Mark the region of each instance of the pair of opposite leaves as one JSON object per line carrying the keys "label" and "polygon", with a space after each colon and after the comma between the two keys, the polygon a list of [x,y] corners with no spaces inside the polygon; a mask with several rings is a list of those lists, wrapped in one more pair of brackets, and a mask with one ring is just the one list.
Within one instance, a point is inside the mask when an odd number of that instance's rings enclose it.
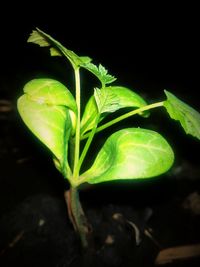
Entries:
{"label": "pair of opposite leaves", "polygon": [[[165,172],[172,166],[174,158],[173,150],[164,138],[156,132],[149,130],[138,128],[128,128],[116,132],[109,137],[99,152],[91,168],[80,176],[80,182],[97,183],[111,180],[122,179],[132,179],[147,178],[159,175]],[[62,84],[56,80],[48,79],[34,79],[26,84],[24,88],[24,95],[18,99],[18,109],[21,116],[25,123],[29,128],[52,152],[56,159],[58,168],[71,183],[72,175],[68,162],[68,143],[75,131],[77,107],[75,99],[69,90]],[[89,100],[86,106],[81,122],[81,134],[83,135],[95,126],[96,117],[99,116],[101,121],[105,116],[104,115],[125,107],[139,108],[147,105],[145,101],[137,94],[127,88],[118,86],[109,86],[104,89],[104,95],[99,97],[100,89],[96,89],[94,94]],[[200,138],[199,129],[199,123],[195,131],[191,125],[191,121],[195,112],[195,116],[199,118],[199,114],[193,109],[173,96],[170,92],[165,91],[168,98],[165,105],[171,117],[180,121],[186,132]],[[181,104],[181,112],[175,115],[174,108],[174,102]],[[185,117],[186,113],[192,116],[187,123]],[[142,115],[147,115],[147,112]]]}

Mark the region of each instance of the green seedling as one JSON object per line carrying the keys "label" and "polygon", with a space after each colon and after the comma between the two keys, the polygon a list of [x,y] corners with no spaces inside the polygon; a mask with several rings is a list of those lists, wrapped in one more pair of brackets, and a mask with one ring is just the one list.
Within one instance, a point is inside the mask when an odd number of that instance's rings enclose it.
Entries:
{"label": "green seedling", "polygon": [[[93,64],[91,58],[79,56],[64,46],[49,35],[37,28],[29,35],[28,42],[37,44],[42,47],[49,47],[51,56],[62,56],[70,62],[74,72],[74,89],[70,90],[58,80],[46,78],[30,80],[24,87],[24,93],[18,100],[18,110],[24,122],[37,138],[46,145],[52,155],[56,167],[68,181],[70,189],[66,193],[67,204],[69,217],[82,242],[83,247],[88,247],[90,238],[90,228],[79,199],[79,193],[83,184],[96,184],[115,180],[140,179],[148,179],[165,173],[172,167],[174,160],[174,153],[172,148],[163,136],[153,130],[145,129],[139,127],[120,129],[109,136],[98,153],[89,169],[82,171],[82,166],[87,157],[94,135],[134,115],[148,117],[151,109],[164,108],[173,120],[178,120],[186,133],[200,139],[200,113],[168,91],[164,91],[166,97],[163,101],[149,104],[137,93],[125,87],[117,85],[111,85],[117,79],[108,73],[101,64],[97,66]],[[100,85],[91,92],[91,96],[83,109],[81,105],[81,94],[85,94],[81,87],[80,72],[83,68],[96,77]],[[113,113],[120,109],[124,112],[117,117],[109,120],[109,114]]]}

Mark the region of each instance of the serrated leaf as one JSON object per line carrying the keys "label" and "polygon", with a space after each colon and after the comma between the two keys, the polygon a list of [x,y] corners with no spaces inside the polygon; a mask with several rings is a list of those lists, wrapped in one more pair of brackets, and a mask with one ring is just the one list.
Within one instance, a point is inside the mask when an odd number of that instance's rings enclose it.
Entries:
{"label": "serrated leaf", "polygon": [[27,41],[33,43],[40,45],[42,47],[50,47],[50,51],[52,56],[57,56],[64,55],[70,62],[74,68],[76,68],[83,64],[85,64],[91,61],[92,60],[88,57],[80,57],[72,51],[66,48],[59,42],[49,35],[37,28],[37,30],[32,31],[31,35],[30,36]]}
{"label": "serrated leaf", "polygon": [[167,101],[164,101],[164,106],[172,119],[177,120],[178,120],[186,133],[186,134],[190,134],[195,137],[199,139],[200,139],[200,113],[190,106],[181,100],[171,93],[166,90],[164,91],[167,97]]}
{"label": "serrated leaf", "polygon": [[28,39],[27,42],[33,43],[37,44],[42,47],[46,47],[50,46],[50,44],[48,40],[49,39],[44,38],[44,36],[38,31],[40,30],[33,30]]}
{"label": "serrated leaf", "polygon": [[[99,120],[102,120],[109,113],[114,112],[122,108],[131,107],[135,108],[139,108],[147,105],[147,104],[143,98],[141,97],[136,93],[129,89],[125,87],[119,86],[108,86],[110,87],[105,87],[101,89],[96,90],[96,94],[90,98],[85,108],[81,123],[81,133],[82,135],[93,128],[96,121],[96,118],[100,112],[102,114]],[[145,117],[149,116],[149,112],[143,112],[141,115]],[[103,113],[107,112],[107,114],[103,114]]]}
{"label": "serrated leaf", "polygon": [[174,159],[174,154],[172,149],[166,140],[161,135],[156,132],[149,130],[138,128],[127,128],[119,131],[111,135],[107,140],[98,154],[91,168],[80,176],[80,181],[92,184],[115,180],[126,179],[139,179],[155,177],[164,173],[172,166]]}
{"label": "serrated leaf", "polygon": [[62,54],[58,51],[60,50],[55,49],[57,48],[51,47],[50,50],[50,55],[53,56],[62,56]]}
{"label": "serrated leaf", "polygon": [[69,113],[70,109],[76,112],[76,104],[74,98],[69,91],[64,85],[57,81],[50,79],[34,79],[26,84],[24,88],[24,93],[18,100],[17,105],[19,113],[22,118],[24,122],[37,138],[47,146],[58,160],[60,164],[60,168],[65,176],[66,177],[70,177],[70,170],[67,159],[68,143],[72,128],[71,118]]}
{"label": "serrated leaf", "polygon": [[97,104],[98,112],[100,114],[106,113],[110,113],[114,112],[119,109],[119,100],[116,94],[114,94],[113,90],[108,90],[108,88],[105,88],[105,87],[101,89],[95,88],[94,91],[94,97]]}
{"label": "serrated leaf", "polygon": [[89,71],[95,75],[101,82],[103,87],[107,84],[109,84],[115,81],[116,79],[115,77],[107,73],[109,72],[105,69],[105,67],[100,64],[99,65],[98,67],[94,64],[90,62],[82,64],[81,65],[81,66]]}

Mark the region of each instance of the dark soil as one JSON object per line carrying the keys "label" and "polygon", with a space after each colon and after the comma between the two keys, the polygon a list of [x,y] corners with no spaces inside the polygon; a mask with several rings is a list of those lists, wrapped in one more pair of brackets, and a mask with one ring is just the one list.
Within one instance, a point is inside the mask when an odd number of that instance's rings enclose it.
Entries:
{"label": "dark soil", "polygon": [[[179,140],[176,150],[178,158],[173,168],[166,175],[142,182],[112,183],[99,185],[82,192],[80,196],[85,211],[93,228],[94,244],[94,249],[93,253],[81,250],[79,241],[69,221],[63,194],[68,187],[54,167],[45,148],[40,146],[19,119],[14,104],[9,101],[1,103],[0,121],[1,125],[0,140],[0,168],[1,172],[0,181],[0,267],[16,266],[37,267],[43,266],[62,267],[66,266],[75,267],[81,266],[110,267],[146,266],[150,267],[156,266],[155,261],[159,252],[166,248],[188,245],[197,245],[200,241],[200,169],[196,157],[183,153],[181,145],[183,141],[186,150],[188,146],[197,151],[196,140],[187,139]],[[165,264],[165,266],[200,266],[200,255],[174,260]]]}

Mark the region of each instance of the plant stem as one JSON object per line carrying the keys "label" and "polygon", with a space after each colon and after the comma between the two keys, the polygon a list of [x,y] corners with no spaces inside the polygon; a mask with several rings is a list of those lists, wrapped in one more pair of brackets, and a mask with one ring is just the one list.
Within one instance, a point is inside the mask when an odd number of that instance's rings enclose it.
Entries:
{"label": "plant stem", "polygon": [[[111,126],[116,123],[125,119],[131,116],[135,115],[144,111],[158,107],[163,106],[164,101],[160,101],[162,102],[159,102],[148,105],[145,106],[129,112],[118,117],[104,124],[96,129],[96,133],[101,131]],[[90,132],[82,136],[81,140],[83,140],[89,136],[90,134]]]}
{"label": "plant stem", "polygon": [[74,69],[75,73],[75,82],[76,94],[77,112],[77,120],[75,136],[75,143],[74,156],[73,175],[74,179],[78,179],[79,175],[78,163],[79,159],[80,147],[80,106],[81,102],[80,83],[80,75],[79,68],[76,68]]}
{"label": "plant stem", "polygon": [[91,246],[91,242],[90,227],[88,223],[85,215],[82,208],[79,197],[79,191],[75,185],[79,178],[79,165],[80,143],[80,110],[81,100],[80,79],[80,75],[79,68],[75,66],[74,70],[75,76],[75,88],[76,92],[75,92],[77,108],[77,117],[75,137],[70,142],[70,162],[73,169],[73,177],[71,183],[72,185],[68,191],[64,193],[66,204],[67,202],[68,214],[70,219],[76,232],[79,234],[83,248],[87,248]]}
{"label": "plant stem", "polygon": [[99,114],[96,119],[95,125],[92,130],[89,134],[89,136],[85,145],[82,152],[79,160],[78,166],[79,172],[80,170],[80,169],[85,158],[89,148],[91,144],[93,139],[96,132],[97,127],[100,115],[101,114]]}
{"label": "plant stem", "polygon": [[91,246],[90,226],[89,226],[88,222],[84,213],[80,202],[78,189],[75,187],[71,187],[67,192],[65,195],[65,199],[67,203],[69,217],[77,233],[79,234],[83,248],[87,248],[89,245]]}

